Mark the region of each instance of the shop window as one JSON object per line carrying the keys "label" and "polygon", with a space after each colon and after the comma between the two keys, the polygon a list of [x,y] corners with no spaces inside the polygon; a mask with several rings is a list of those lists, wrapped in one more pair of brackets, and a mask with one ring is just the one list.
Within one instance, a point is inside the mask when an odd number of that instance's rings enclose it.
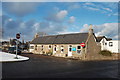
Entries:
{"label": "shop window", "polygon": [[109,46],[112,47],[113,46],[113,42],[109,42]]}
{"label": "shop window", "polygon": [[81,46],[77,46],[77,49],[81,49]]}

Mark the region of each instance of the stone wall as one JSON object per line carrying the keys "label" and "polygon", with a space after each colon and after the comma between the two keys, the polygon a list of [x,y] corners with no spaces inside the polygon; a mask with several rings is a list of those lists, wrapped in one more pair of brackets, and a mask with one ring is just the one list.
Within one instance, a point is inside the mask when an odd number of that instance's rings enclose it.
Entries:
{"label": "stone wall", "polygon": [[[81,45],[79,44],[57,44],[51,45],[51,47],[49,50],[49,45],[48,44],[44,45],[44,44],[37,44],[37,49],[32,52],[35,54],[46,54],[48,52],[53,50],[53,46],[57,45],[58,50],[57,50],[55,54],[51,56],[62,57],[71,58],[83,60],[116,60],[120,58],[119,55],[120,57],[120,53],[115,54],[114,52],[112,55],[113,56],[105,56],[101,55],[98,53],[100,50],[100,46],[96,44],[95,40],[94,42],[94,37],[90,37],[88,42],[87,43],[86,47],[81,50],[83,50],[82,54],[77,54],[77,51],[71,54],[73,55],[71,57],[67,57],[66,54],[68,54],[68,46],[71,45],[72,45],[72,46],[77,48],[77,46]],[[64,46],[64,51],[62,54],[61,51],[61,46]],[[43,51],[42,49],[42,45],[43,45]],[[85,53],[85,49],[86,51],[88,53]],[[44,52],[46,53],[43,53]]]}
{"label": "stone wall", "polygon": [[83,59],[91,60],[95,59],[99,59],[101,55],[99,53],[101,49],[102,48],[98,45],[97,44],[94,38],[94,35],[89,35],[88,39],[86,43],[86,51],[84,56],[85,58]]}
{"label": "stone wall", "polygon": [[[53,45],[51,45],[51,48],[49,49],[49,46],[50,44],[36,44],[35,46],[36,46],[35,49],[32,51],[34,54],[46,54],[48,52],[51,51],[53,54],[52,56],[58,56],[58,57],[68,57],[67,55],[68,55],[68,51],[69,49],[68,48],[69,46],[72,45],[72,47],[76,47],[76,50],[77,50],[77,46],[80,46],[80,44],[53,44]],[[74,57],[80,57],[80,59],[82,54],[79,53],[78,55],[77,51],[72,51],[72,56],[74,58]],[[56,45],[57,48],[56,53],[53,51],[55,47],[55,45]],[[63,52],[61,52],[61,46],[63,46],[64,51]],[[81,52],[84,53],[82,51]],[[42,46],[44,46],[42,47]],[[37,45],[37,46],[36,45]]]}
{"label": "stone wall", "polygon": [[[66,57],[67,51],[68,53],[67,49],[68,49],[67,45],[64,44],[55,44],[53,45],[53,49],[54,51],[55,45],[57,46],[57,48],[56,53],[53,52],[53,56],[62,57]],[[63,46],[64,51],[62,53],[61,50],[61,46]]]}

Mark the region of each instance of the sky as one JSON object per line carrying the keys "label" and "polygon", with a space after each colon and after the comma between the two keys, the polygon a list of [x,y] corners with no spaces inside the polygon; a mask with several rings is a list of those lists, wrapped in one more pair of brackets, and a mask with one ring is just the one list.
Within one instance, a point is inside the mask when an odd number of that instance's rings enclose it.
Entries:
{"label": "sky", "polygon": [[1,2],[0,5],[2,5],[0,8],[1,11],[2,9],[2,14],[0,14],[0,18],[2,18],[2,22],[3,34],[3,39],[7,40],[11,38],[15,38],[16,33],[21,33],[21,39],[25,39],[26,41],[30,40],[29,41],[33,39],[34,35],[38,32],[44,32],[48,34],[49,35],[63,34],[74,33],[81,33],[88,32],[89,26],[91,23],[93,26],[94,32],[96,36],[100,36],[104,35],[107,37],[113,38],[114,39],[118,39],[118,2]]}

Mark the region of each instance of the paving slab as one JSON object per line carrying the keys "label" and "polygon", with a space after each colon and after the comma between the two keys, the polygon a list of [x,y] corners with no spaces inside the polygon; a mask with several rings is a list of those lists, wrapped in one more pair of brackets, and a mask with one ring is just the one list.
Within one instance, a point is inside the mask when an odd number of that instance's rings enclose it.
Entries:
{"label": "paving slab", "polygon": [[4,52],[0,52],[0,62],[8,62],[21,61],[28,60],[30,58],[22,56],[18,55],[17,54],[18,59],[15,59],[16,55],[14,54]]}

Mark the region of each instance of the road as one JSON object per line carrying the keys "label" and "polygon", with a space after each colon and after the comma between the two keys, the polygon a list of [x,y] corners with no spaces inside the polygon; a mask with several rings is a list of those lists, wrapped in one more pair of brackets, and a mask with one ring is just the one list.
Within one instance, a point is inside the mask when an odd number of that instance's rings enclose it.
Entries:
{"label": "road", "polygon": [[10,78],[118,78],[118,61],[85,61],[75,60],[60,58],[48,56],[39,55],[31,54],[24,54],[22,55],[26,56],[30,58],[28,61],[16,62],[3,63],[2,66],[3,67],[2,72],[2,77],[3,79]]}

